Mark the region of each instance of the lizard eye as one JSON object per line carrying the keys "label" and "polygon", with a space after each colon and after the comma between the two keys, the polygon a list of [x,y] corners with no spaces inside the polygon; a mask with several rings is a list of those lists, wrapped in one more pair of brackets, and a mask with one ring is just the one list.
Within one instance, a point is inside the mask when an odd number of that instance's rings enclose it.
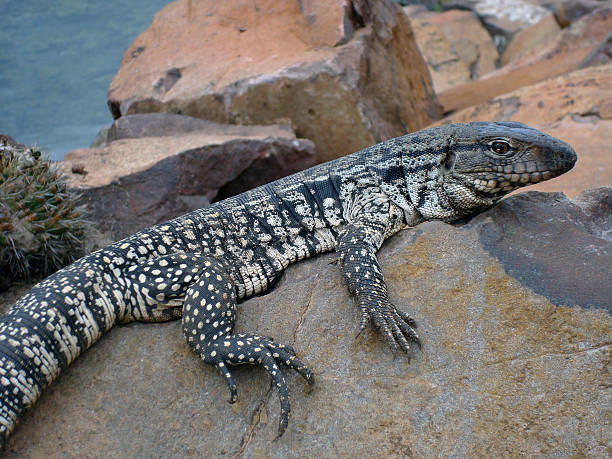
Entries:
{"label": "lizard eye", "polygon": [[502,155],[506,154],[510,149],[510,145],[506,142],[504,141],[496,140],[491,143],[490,146],[491,149],[495,154]]}

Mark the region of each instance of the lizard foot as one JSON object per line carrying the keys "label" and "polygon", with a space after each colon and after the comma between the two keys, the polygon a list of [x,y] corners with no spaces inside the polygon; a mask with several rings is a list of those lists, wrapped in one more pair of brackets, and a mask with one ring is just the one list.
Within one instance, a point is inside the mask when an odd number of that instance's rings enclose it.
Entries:
{"label": "lizard foot", "polygon": [[288,424],[288,419],[290,412],[290,406],[287,385],[283,374],[279,368],[279,364],[293,369],[299,373],[310,385],[314,384],[314,374],[296,356],[294,349],[290,346],[274,343],[271,338],[265,337],[240,334],[221,337],[204,349],[203,357],[205,361],[214,365],[227,380],[230,392],[230,403],[234,403],[237,399],[237,390],[235,382],[226,364],[236,365],[243,364],[260,364],[271,376],[279,392],[281,409],[279,428],[279,437],[283,434]]}
{"label": "lizard foot", "polygon": [[416,332],[417,324],[412,318],[389,302],[374,302],[360,305],[361,315],[359,334],[366,326],[370,319],[374,324],[383,334],[388,344],[395,354],[398,351],[398,344],[407,354],[410,350],[412,342],[421,348],[420,340]]}

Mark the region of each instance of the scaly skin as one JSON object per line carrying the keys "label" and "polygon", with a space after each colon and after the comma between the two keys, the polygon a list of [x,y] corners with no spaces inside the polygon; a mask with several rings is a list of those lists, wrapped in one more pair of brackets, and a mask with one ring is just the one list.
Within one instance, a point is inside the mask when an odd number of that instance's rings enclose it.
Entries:
{"label": "scaly skin", "polygon": [[287,387],[280,365],[299,371],[306,381],[313,384],[313,374],[296,356],[294,350],[267,337],[232,333],[237,301],[266,290],[290,263],[336,249],[344,277],[361,310],[361,330],[371,320],[393,350],[410,351],[419,341],[414,320],[390,303],[376,253],[385,239],[400,230],[434,218],[448,222],[479,213],[516,188],[557,176],[572,168],[577,156],[569,145],[518,123],[473,123],[437,127],[383,142],[361,151],[280,180],[140,232],[81,259],[33,287],[0,321],[0,437],[4,443],[21,415],[66,366],[118,322],[157,322],[181,318],[187,345],[206,362],[215,366],[228,381],[232,402],[237,398],[236,386],[227,365],[248,363],[264,365],[279,389],[281,408],[279,435],[286,429],[290,410]]}

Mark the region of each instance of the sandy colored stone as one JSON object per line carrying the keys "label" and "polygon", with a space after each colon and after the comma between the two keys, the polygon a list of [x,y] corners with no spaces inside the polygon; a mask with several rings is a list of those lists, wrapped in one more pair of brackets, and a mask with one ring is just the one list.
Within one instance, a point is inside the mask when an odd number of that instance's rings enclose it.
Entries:
{"label": "sandy colored stone", "polygon": [[437,13],[432,13],[425,11],[418,14],[413,14],[414,7],[406,7],[404,10],[409,18],[414,34],[419,49],[428,66],[435,92],[440,92],[448,88],[460,83],[466,82],[471,80],[470,71],[465,62],[461,59],[452,42],[447,39],[440,29],[431,23],[429,17]]}
{"label": "sandy colored stone", "polygon": [[[557,194],[523,193],[459,227],[435,221],[401,233],[386,242],[378,255],[393,302],[417,319],[424,349],[414,353],[410,362],[402,354],[394,358],[379,335],[369,328],[355,339],[360,315],[344,285],[332,254],[291,266],[272,292],[240,304],[236,332],[256,332],[275,337],[277,341],[291,344],[315,372],[316,384],[312,391],[293,373],[287,377],[293,409],[286,434],[277,440],[279,398],[263,370],[244,367],[233,369],[239,392],[238,402],[230,406],[225,380],[191,353],[181,337],[181,323],[127,325],[116,328],[75,362],[28,413],[10,440],[5,457],[303,457],[607,457],[612,446],[610,371],[612,360],[610,303],[600,304],[598,298],[611,297],[610,285],[601,275],[610,264],[610,224],[610,190],[599,189],[572,202]],[[581,286],[577,295],[569,287]]]}
{"label": "sandy colored stone", "polygon": [[591,115],[607,120],[612,119],[612,64],[601,65],[578,70],[532,85],[523,87],[498,97],[489,102],[462,110],[452,114],[433,124],[437,125],[452,122],[515,120],[527,123],[551,123],[571,114],[578,115],[583,117]]}
{"label": "sandy colored stone", "polygon": [[534,48],[538,48],[552,40],[560,33],[561,29],[554,16],[551,14],[546,16],[536,23],[526,28],[519,31],[514,35],[501,56],[501,64],[506,65],[511,62],[521,58],[532,51]]}
{"label": "sandy colored stone", "polygon": [[456,8],[469,9],[473,11],[480,17],[484,24],[498,44],[500,49],[504,47],[508,40],[517,32],[537,22],[551,13],[542,5],[528,0],[445,0],[441,2],[443,8]]}
{"label": "sandy colored stone", "polygon": [[[113,141],[102,147],[73,150],[66,155],[63,166],[70,186],[81,193],[81,201],[87,205],[91,218],[104,231],[110,232],[116,240],[137,231],[209,204],[215,199],[222,199],[315,165],[316,159],[313,142],[305,139],[296,139],[293,131],[281,126],[235,126],[225,127],[212,124],[202,131],[192,131],[176,135],[124,138]],[[131,131],[127,128],[121,132],[136,136],[151,128],[151,124]]]}
{"label": "sandy colored stone", "polygon": [[480,79],[450,88],[438,94],[438,98],[443,107],[445,113],[486,102],[501,94],[505,94],[521,87],[531,85],[547,78],[553,77],[577,68],[582,62],[600,43],[609,33],[612,28],[612,5],[605,5],[580,19],[559,34],[556,39],[550,42],[542,48],[535,50],[519,59]]}
{"label": "sandy colored stone", "polygon": [[168,5],[156,15],[150,27],[137,38],[124,54],[120,68],[109,87],[108,104],[114,118],[133,113],[162,112],[179,113],[222,123],[243,124],[290,124],[300,137],[315,141],[319,160],[324,161],[358,150],[378,141],[419,129],[432,120],[440,117],[440,109],[432,89],[426,67],[415,45],[409,24],[398,6],[389,0],[333,1],[314,0],[293,2],[275,0],[224,2],[179,0]]}
{"label": "sandy colored stone", "polygon": [[607,64],[612,62],[612,30],[591,52],[590,54],[585,57],[583,61],[579,64],[578,68],[583,68],[587,67]]}
{"label": "sandy colored stone", "polygon": [[456,10],[451,10],[438,14],[432,14],[430,20],[433,25],[439,28],[444,35],[453,45],[462,60],[470,70],[470,76],[474,79],[486,74],[495,70],[499,56],[491,37],[477,16],[470,11]]}
{"label": "sandy colored stone", "polygon": [[428,66],[433,81],[435,92],[440,92],[455,85],[466,82],[481,75],[495,70],[496,61],[499,57],[491,38],[480,22],[476,15],[469,11],[451,10],[441,13],[432,12],[418,6],[414,5],[403,8],[405,13],[409,17],[418,47]]}

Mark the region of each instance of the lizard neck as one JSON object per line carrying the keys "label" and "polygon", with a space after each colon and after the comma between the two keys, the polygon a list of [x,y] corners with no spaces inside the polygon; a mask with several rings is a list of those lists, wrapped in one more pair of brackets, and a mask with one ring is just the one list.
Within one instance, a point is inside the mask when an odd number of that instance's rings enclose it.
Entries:
{"label": "lizard neck", "polygon": [[482,211],[494,205],[501,197],[497,197],[483,194],[471,185],[469,181],[463,180],[461,176],[457,176],[451,172],[445,178],[443,186],[443,192],[454,210],[458,213],[457,218],[468,216]]}

